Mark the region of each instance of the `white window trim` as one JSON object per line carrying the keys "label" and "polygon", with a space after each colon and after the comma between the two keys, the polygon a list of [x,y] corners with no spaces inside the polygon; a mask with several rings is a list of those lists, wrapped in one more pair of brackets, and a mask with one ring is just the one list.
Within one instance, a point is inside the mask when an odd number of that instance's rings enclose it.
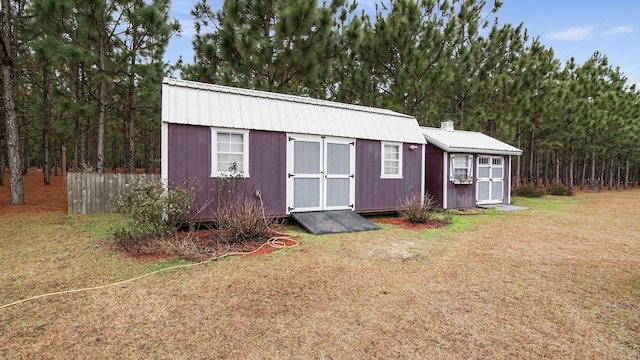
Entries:
{"label": "white window trim", "polygon": [[218,169],[217,152],[217,137],[218,133],[243,134],[243,168],[239,170],[242,178],[249,178],[249,130],[232,129],[222,128],[211,128],[211,177],[222,177],[231,175],[235,176],[237,174],[232,174],[226,169]]}
{"label": "white window trim", "polygon": [[[387,142],[381,142],[381,178],[386,179],[401,179],[403,172],[402,166],[403,160],[403,143]],[[385,146],[388,145],[393,146],[397,146],[399,151],[398,168],[398,174],[385,174]]]}
{"label": "white window trim", "polygon": [[[451,154],[450,159],[449,180],[455,184],[473,184],[473,155],[469,154]],[[456,156],[467,156],[467,174],[468,174],[466,179],[458,179],[454,178],[455,160]]]}

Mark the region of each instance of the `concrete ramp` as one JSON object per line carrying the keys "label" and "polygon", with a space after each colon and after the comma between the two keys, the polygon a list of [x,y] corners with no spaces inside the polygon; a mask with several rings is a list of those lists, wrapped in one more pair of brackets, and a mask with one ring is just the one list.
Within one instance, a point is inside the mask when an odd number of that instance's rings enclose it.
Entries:
{"label": "concrete ramp", "polygon": [[488,209],[496,209],[500,211],[507,212],[520,211],[524,210],[528,210],[530,208],[518,206],[505,204],[496,204],[494,205],[480,205],[477,207]]}
{"label": "concrete ramp", "polygon": [[376,230],[380,228],[358,214],[350,210],[339,210],[335,211],[304,212],[294,213],[290,215],[302,226],[311,233],[318,235],[334,233],[354,232],[361,231]]}

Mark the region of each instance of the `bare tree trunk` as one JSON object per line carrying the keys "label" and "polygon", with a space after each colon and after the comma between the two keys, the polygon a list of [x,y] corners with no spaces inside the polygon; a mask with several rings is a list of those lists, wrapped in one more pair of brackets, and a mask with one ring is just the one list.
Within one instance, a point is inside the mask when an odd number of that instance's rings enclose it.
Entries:
{"label": "bare tree trunk", "polygon": [[74,139],[73,143],[74,149],[73,170],[77,172],[78,171],[79,159],[79,154],[81,145],[80,132],[80,120],[78,115],[76,115],[74,130]]}
{"label": "bare tree trunk", "polygon": [[118,148],[117,139],[115,135],[114,134],[114,138],[111,142],[111,152],[112,156],[111,165],[111,169],[113,173],[116,173],[117,171],[118,164],[120,160],[118,160],[118,153],[117,146]]}
{"label": "bare tree trunk", "polygon": [[[54,176],[58,177],[58,172],[59,160],[57,155],[58,153],[57,151],[53,151],[53,157],[52,155],[53,161],[53,172]],[[55,145],[56,143],[57,145],[57,141],[56,141],[54,145],[53,149],[58,149],[59,147]]]}
{"label": "bare tree trunk", "polygon": [[3,91],[4,99],[6,131],[6,137],[10,176],[10,196],[12,205],[19,205],[24,204],[24,193],[22,173],[22,166],[20,156],[19,129],[18,128],[17,111],[15,103],[15,80],[17,61],[17,55],[14,42],[11,7],[9,0],[2,0],[2,22],[1,26],[2,58]]}
{"label": "bare tree trunk", "polygon": [[600,175],[598,179],[598,190],[601,191],[604,183],[606,167],[606,153],[602,158],[602,165],[600,171]]}
{"label": "bare tree trunk", "polygon": [[44,185],[50,185],[50,176],[51,172],[50,161],[50,136],[48,127],[45,127],[43,135],[43,177]]}
{"label": "bare tree trunk", "polygon": [[621,191],[622,190],[621,183],[622,185],[621,172],[622,165],[621,163],[620,156],[618,156],[616,162],[617,166],[616,187],[618,191]]}
{"label": "bare tree trunk", "polygon": [[573,148],[569,151],[571,152],[570,156],[569,165],[569,170],[568,189],[571,192],[573,192],[574,182],[574,161]]}
{"label": "bare tree trunk", "polygon": [[145,146],[146,158],[146,164],[145,166],[147,173],[156,173],[156,166],[160,164],[156,160],[156,156],[158,148],[158,144],[157,140],[159,137],[157,133],[153,128],[149,132],[147,141],[147,146]]}
{"label": "bare tree trunk", "polygon": [[145,171],[145,173],[153,173],[151,161],[152,159],[151,155],[153,152],[151,149],[152,145],[152,141],[153,131],[149,131],[145,137],[144,145],[143,150],[144,154],[143,159],[143,164]]}
{"label": "bare tree trunk", "polygon": [[546,188],[549,184],[549,172],[549,166],[548,168],[549,162],[549,154],[545,154],[544,158],[543,167],[543,184]]}
{"label": "bare tree trunk", "polygon": [[4,121],[0,121],[0,186],[4,186],[5,182],[4,183],[5,165],[5,151],[4,153],[5,145],[5,144]]}
{"label": "bare tree trunk", "polygon": [[614,161],[614,157],[612,154],[609,164],[609,177],[607,186],[608,190],[612,190],[613,189],[614,175],[614,168],[615,166]]}
{"label": "bare tree trunk", "polygon": [[[100,25],[98,43],[98,72],[100,77],[98,91],[98,123],[97,148],[96,156],[97,154],[96,171],[101,175],[104,171],[104,138],[106,110],[106,87],[105,78],[106,72],[105,68],[106,46],[105,24],[102,18],[98,20]],[[102,16],[100,13],[98,16]]]}
{"label": "bare tree trunk", "polygon": [[591,167],[591,175],[589,179],[589,191],[593,191],[595,190],[595,186],[596,166],[596,146],[595,141],[592,145]]}
{"label": "bare tree trunk", "polygon": [[43,177],[44,185],[50,185],[51,164],[50,143],[50,125],[52,121],[52,108],[49,103],[49,66],[46,60],[42,69],[43,75],[43,99],[45,123],[43,131]]}
{"label": "bare tree trunk", "polygon": [[[79,162],[76,155],[74,159],[74,171],[78,171],[79,169],[86,170],[87,168],[87,143],[88,135],[87,131],[88,129],[86,117],[80,116],[78,115],[76,119],[76,133],[77,131],[75,155],[79,153]],[[78,94],[82,104],[86,105],[88,102],[88,92],[86,84],[86,77],[83,64],[80,64],[78,77],[79,81],[78,86]]]}
{"label": "bare tree trunk", "polygon": [[585,160],[582,165],[582,172],[580,188],[581,191],[584,190],[585,184],[586,170],[587,166],[587,162]]}
{"label": "bare tree trunk", "polygon": [[[131,56],[130,71],[128,89],[128,120],[129,124],[128,131],[128,160],[127,169],[129,173],[135,173],[135,105],[134,101],[135,91],[135,76],[136,56]],[[135,54],[137,50],[136,46],[138,39],[137,28],[134,27],[132,37],[132,52]]]}
{"label": "bare tree trunk", "polygon": [[[546,161],[547,154],[543,153],[544,152],[539,151],[537,155],[535,163],[536,171],[536,183],[538,184],[539,181],[543,175],[541,175],[541,171],[540,169],[541,165],[541,161]],[[543,185],[544,183],[544,178],[543,180]]]}
{"label": "bare tree trunk", "polygon": [[131,102],[129,106],[129,113],[128,136],[128,159],[127,168],[129,173],[135,173],[135,167],[136,169],[135,162],[135,112],[133,106],[133,90],[132,89],[131,98]]}
{"label": "bare tree trunk", "polygon": [[556,185],[559,185],[560,183],[560,155],[556,150]]}
{"label": "bare tree trunk", "polygon": [[629,179],[630,167],[630,158],[629,154],[626,155],[625,166],[624,185],[624,189],[627,190],[628,188]]}

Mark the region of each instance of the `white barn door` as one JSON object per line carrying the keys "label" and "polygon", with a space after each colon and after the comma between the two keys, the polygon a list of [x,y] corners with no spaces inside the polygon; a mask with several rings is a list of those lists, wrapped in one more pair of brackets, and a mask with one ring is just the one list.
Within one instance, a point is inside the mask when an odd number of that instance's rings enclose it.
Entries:
{"label": "white barn door", "polygon": [[323,210],[334,210],[353,209],[355,196],[355,142],[352,140],[333,138],[324,138],[325,149],[324,180],[324,203]]}
{"label": "white barn door", "polygon": [[333,210],[353,209],[355,197],[355,140],[315,136],[290,134],[287,138],[287,212],[294,212]]}
{"label": "white barn door", "polygon": [[492,204],[503,203],[504,199],[504,164],[503,157],[491,156],[477,156],[477,167],[476,192],[476,200],[477,204]]}

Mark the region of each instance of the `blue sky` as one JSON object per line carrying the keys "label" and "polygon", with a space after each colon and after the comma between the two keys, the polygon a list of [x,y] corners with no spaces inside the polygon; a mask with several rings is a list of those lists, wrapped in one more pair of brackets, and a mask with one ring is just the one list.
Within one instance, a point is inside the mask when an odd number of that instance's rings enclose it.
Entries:
{"label": "blue sky", "polygon": [[[564,63],[573,56],[578,64],[583,64],[597,50],[608,57],[609,64],[620,69],[628,79],[628,84],[636,84],[640,88],[640,1],[634,0],[503,0],[503,6],[497,14],[500,23],[510,23],[516,26],[522,22],[532,37],[539,37],[544,46],[553,48],[556,57]],[[165,57],[167,61],[176,61],[181,54],[186,63],[192,62],[193,56],[191,40],[193,33],[193,21],[190,12],[197,0],[173,0],[171,16],[179,20],[183,30],[182,36],[171,40]],[[373,12],[374,0],[359,0],[360,8]],[[207,0],[216,9],[221,8],[222,0]]]}

